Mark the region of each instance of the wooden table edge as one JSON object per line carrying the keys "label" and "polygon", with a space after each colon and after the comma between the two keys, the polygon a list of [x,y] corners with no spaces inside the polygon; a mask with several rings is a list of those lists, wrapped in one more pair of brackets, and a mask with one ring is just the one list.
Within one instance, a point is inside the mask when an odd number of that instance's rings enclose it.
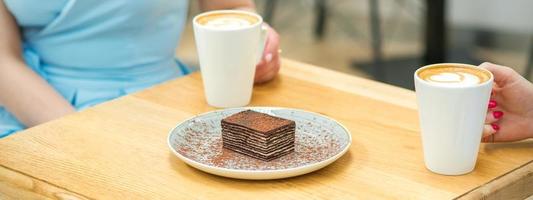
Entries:
{"label": "wooden table edge", "polygon": [[528,191],[527,188],[533,188],[533,160],[531,160],[522,165],[489,181],[484,184],[477,187],[455,198],[459,200],[468,199],[482,199],[486,200],[493,199],[524,199],[528,197],[533,195],[533,189]]}
{"label": "wooden table edge", "polygon": [[0,197],[8,199],[76,199],[80,199],[84,200],[89,198],[83,195],[69,190],[60,186],[56,185],[44,180],[40,179],[28,174],[16,170],[8,167],[0,163]]}

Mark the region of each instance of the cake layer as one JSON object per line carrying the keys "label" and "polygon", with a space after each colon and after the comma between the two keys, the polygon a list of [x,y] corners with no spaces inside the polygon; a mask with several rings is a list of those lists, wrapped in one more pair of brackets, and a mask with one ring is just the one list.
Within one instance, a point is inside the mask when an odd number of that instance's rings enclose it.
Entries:
{"label": "cake layer", "polygon": [[285,139],[288,137],[294,137],[295,132],[293,131],[289,131],[282,134],[277,135],[275,138],[271,138],[267,140],[263,138],[259,138],[253,135],[253,133],[248,133],[236,132],[232,130],[225,130],[223,133],[223,137],[232,137],[230,138],[246,141],[248,140],[259,143],[266,147],[273,145],[279,142],[279,140]]}
{"label": "cake layer", "polygon": [[222,125],[222,131],[231,131],[238,134],[241,133],[248,135],[250,135],[260,140],[263,140],[267,142],[277,137],[281,134],[282,135],[289,131],[293,131],[296,129],[293,127],[289,126],[278,130],[269,135],[265,135],[258,132],[254,131],[253,130],[240,127],[231,125]]}
{"label": "cake layer", "polygon": [[266,150],[273,148],[280,145],[281,144],[287,143],[294,142],[295,137],[291,135],[287,135],[286,137],[281,138],[270,144],[266,145],[263,143],[250,139],[245,139],[247,138],[228,136],[224,136],[223,141],[230,141],[241,144],[245,145],[247,144]]}
{"label": "cake layer", "polygon": [[257,152],[231,145],[227,145],[223,147],[226,148],[236,152],[244,154],[258,159],[266,161],[270,161],[288,154],[294,151],[294,146],[288,146],[278,150],[277,152],[270,154],[262,154],[259,152]]}
{"label": "cake layer", "polygon": [[244,148],[244,146],[240,145],[236,145],[231,143],[227,143],[222,146],[225,148],[237,148],[246,150],[260,154],[266,156],[271,156],[276,154],[288,148],[289,149],[294,149],[295,145],[292,143],[281,146],[274,150],[269,152],[258,151],[258,150],[251,148],[248,147]]}
{"label": "cake layer", "polygon": [[258,134],[265,137],[269,137],[273,134],[280,132],[281,130],[290,129],[294,129],[296,125],[290,124],[286,126],[280,127],[276,129],[273,129],[273,130],[266,133],[262,132],[246,127],[229,123],[221,123],[221,127],[229,127],[242,130],[245,130],[257,133]]}
{"label": "cake layer", "polygon": [[222,128],[223,127],[226,126],[229,126],[237,128],[241,128],[243,129],[252,131],[257,133],[266,137],[277,132],[279,132],[280,129],[284,129],[288,127],[295,127],[295,123],[294,122],[286,124],[287,125],[277,127],[265,132],[248,127],[241,124],[231,123],[232,122],[227,122],[223,120],[221,123]]}
{"label": "cake layer", "polygon": [[267,148],[262,147],[252,143],[246,143],[246,144],[241,141],[237,141],[229,139],[227,139],[227,138],[223,140],[223,145],[228,144],[239,146],[240,146],[243,148],[252,150],[264,153],[266,154],[267,153],[273,152],[277,149],[284,146],[292,144],[294,144],[294,142],[289,140],[281,142],[274,146]]}
{"label": "cake layer", "polygon": [[286,140],[290,141],[294,141],[295,137],[293,131],[289,132],[288,132],[273,139],[267,142],[266,143],[264,139],[257,138],[252,135],[244,134],[240,134],[230,131],[225,131],[222,135],[223,138],[231,139],[231,140],[243,143],[244,144],[246,143],[255,144],[258,146],[265,148],[269,148],[278,144]]}

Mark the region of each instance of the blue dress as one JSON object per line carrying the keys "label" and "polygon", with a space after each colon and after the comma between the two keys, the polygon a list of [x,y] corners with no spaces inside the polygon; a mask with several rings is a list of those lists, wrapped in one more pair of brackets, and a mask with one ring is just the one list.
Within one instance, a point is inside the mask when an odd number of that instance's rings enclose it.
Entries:
{"label": "blue dress", "polygon": [[[5,4],[16,20],[22,31],[23,41],[23,53],[26,64],[42,77],[78,110],[175,78],[186,74],[190,71],[175,59],[175,50],[186,20],[188,0],[114,0],[110,1],[92,0],[4,0]],[[5,108],[0,106],[0,138],[25,128]]]}

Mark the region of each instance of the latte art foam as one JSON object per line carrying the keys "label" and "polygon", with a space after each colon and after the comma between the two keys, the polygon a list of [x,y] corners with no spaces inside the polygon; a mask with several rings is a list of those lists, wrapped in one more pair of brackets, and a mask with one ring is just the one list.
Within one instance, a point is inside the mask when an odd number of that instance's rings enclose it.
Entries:
{"label": "latte art foam", "polygon": [[260,21],[260,19],[250,14],[240,13],[233,13],[217,13],[209,14],[199,17],[196,21],[203,26],[218,29],[224,30],[228,30],[251,26],[255,24]]}
{"label": "latte art foam", "polygon": [[476,85],[481,83],[481,82],[480,78],[472,74],[460,72],[443,72],[445,73],[435,74],[431,76],[430,76],[426,79],[425,80],[429,82],[446,84],[469,85]]}
{"label": "latte art foam", "polygon": [[488,72],[486,72],[481,69],[472,68],[459,66],[436,66],[427,68],[419,72],[418,75],[421,79],[432,84],[452,86],[471,86],[481,84],[489,80],[491,76]]}
{"label": "latte art foam", "polygon": [[251,25],[251,22],[248,21],[240,18],[230,17],[222,17],[220,18],[216,18],[211,20],[204,24],[206,26],[215,28],[226,29],[232,29],[247,26]]}

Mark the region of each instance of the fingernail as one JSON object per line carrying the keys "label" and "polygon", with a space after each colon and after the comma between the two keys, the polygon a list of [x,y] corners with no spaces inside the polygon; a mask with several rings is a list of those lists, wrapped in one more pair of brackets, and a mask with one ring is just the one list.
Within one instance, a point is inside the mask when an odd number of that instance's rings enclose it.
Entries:
{"label": "fingernail", "polygon": [[491,124],[492,128],[496,131],[500,130],[500,127],[496,124]]}
{"label": "fingernail", "polygon": [[266,55],[265,58],[265,59],[267,63],[271,61],[272,61],[272,57],[273,57],[271,53],[270,53]]}
{"label": "fingernail", "polygon": [[493,117],[497,119],[501,118],[504,114],[502,111],[494,111],[493,113]]}
{"label": "fingernail", "polygon": [[490,100],[488,106],[488,108],[495,108],[497,106],[497,102],[493,100]]}

